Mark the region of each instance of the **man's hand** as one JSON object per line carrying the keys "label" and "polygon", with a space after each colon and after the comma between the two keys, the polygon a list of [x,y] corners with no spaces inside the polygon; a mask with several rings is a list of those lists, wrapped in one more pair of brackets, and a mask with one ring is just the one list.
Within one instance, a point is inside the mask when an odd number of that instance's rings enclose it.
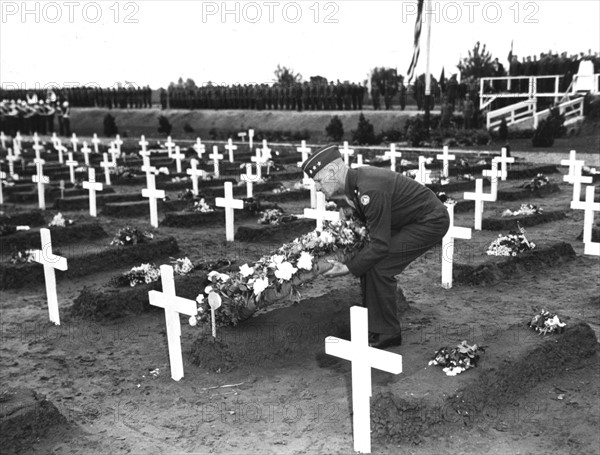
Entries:
{"label": "man's hand", "polygon": [[334,260],[326,261],[334,266],[322,275],[331,278],[345,275],[350,273],[346,265],[338,261]]}

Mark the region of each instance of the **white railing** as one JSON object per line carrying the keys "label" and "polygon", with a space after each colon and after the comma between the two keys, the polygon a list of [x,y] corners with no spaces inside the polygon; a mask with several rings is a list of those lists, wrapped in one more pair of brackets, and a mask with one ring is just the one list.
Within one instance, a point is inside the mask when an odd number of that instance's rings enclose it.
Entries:
{"label": "white railing", "polygon": [[[523,98],[554,97],[558,102],[558,98],[563,96],[566,93],[560,91],[561,75],[549,75],[545,76],[517,76],[495,77],[480,78],[480,105],[486,104],[487,99],[494,97],[501,98]],[[553,88],[549,91],[540,91],[539,82],[549,80],[553,82]],[[521,91],[521,87],[525,85],[521,81],[527,81],[527,91]],[[512,90],[515,83],[516,90]],[[486,89],[491,88],[491,91]]]}
{"label": "white railing", "polygon": [[[579,98],[562,103],[557,106],[561,115],[565,115],[565,125],[573,122],[584,115],[584,97]],[[533,127],[536,129],[540,121],[548,117],[550,114],[551,108],[544,110],[533,114]]]}
{"label": "white railing", "polygon": [[504,118],[506,121],[507,125],[512,125],[532,118],[535,113],[536,107],[536,100],[525,100],[487,113],[486,117],[487,130],[498,127]]}

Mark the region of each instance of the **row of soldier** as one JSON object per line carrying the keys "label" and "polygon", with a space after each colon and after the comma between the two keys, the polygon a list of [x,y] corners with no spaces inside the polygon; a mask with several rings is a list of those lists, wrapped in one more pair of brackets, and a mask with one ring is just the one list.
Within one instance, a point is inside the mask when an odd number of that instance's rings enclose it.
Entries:
{"label": "row of soldier", "polygon": [[27,101],[22,99],[12,100],[4,100],[0,101],[0,129],[13,137],[18,131],[26,134],[30,134],[34,132],[38,132],[42,134],[51,133],[58,133],[62,136],[71,136],[70,121],[71,114],[70,107],[70,103],[67,101],[60,102],[49,97],[47,100],[28,97]]}
{"label": "row of soldier", "polygon": [[364,84],[346,82],[328,83],[320,80],[319,82],[299,82],[287,84],[276,83],[271,85],[265,83],[261,84],[212,85],[190,88],[171,86],[168,90],[160,89],[160,101],[162,109],[172,108],[185,109],[214,109],[299,110],[362,110],[364,98],[367,90]]}

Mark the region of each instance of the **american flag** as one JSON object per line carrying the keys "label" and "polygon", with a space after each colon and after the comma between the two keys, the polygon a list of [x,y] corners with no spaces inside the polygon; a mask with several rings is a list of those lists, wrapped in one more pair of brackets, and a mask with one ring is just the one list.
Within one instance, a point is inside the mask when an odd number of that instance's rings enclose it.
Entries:
{"label": "american flag", "polygon": [[415,24],[414,41],[414,51],[413,55],[408,71],[408,83],[410,83],[414,77],[414,74],[420,53],[420,38],[422,27],[422,17],[424,2],[424,0],[418,0],[418,9],[417,16]]}

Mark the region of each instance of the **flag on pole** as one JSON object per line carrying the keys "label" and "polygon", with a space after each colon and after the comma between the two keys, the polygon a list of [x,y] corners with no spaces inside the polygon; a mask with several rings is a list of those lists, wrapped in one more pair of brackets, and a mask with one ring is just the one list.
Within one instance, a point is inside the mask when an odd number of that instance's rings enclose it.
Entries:
{"label": "flag on pole", "polygon": [[420,38],[422,27],[422,16],[423,12],[424,0],[418,0],[418,7],[417,16],[415,24],[414,39],[414,50],[412,59],[409,67],[407,76],[408,78],[408,84],[412,81],[418,60],[420,52]]}

